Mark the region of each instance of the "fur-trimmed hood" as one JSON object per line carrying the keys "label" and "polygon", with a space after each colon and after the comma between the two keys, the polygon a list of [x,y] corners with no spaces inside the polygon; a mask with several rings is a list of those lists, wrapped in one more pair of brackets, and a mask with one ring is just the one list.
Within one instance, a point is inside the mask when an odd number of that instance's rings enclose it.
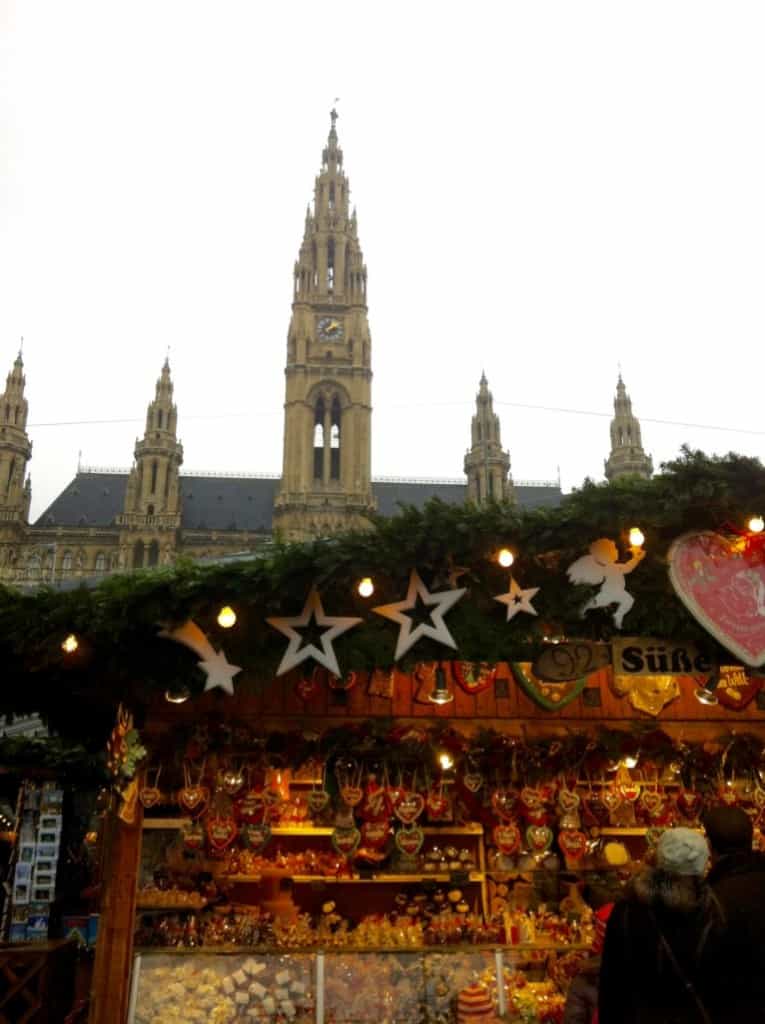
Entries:
{"label": "fur-trimmed hood", "polygon": [[671,913],[682,914],[693,914],[709,904],[709,887],[700,876],[670,873],[657,868],[647,868],[634,877],[631,884],[631,896],[638,903],[657,909],[661,908]]}

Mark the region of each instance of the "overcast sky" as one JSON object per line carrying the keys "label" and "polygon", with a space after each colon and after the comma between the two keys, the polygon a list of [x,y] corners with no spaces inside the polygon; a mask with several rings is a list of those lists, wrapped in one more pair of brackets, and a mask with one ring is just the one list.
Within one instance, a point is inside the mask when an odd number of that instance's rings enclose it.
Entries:
{"label": "overcast sky", "polygon": [[[0,0],[0,149],[3,165],[0,211],[0,372],[7,373],[23,334],[32,439],[33,516],[73,478],[80,449],[84,465],[127,467],[169,344],[186,470],[281,472],[283,379],[294,264],[335,97],[340,97],[338,128],[368,271],[374,374],[373,475],[460,477],[480,373],[486,370],[516,480],[560,477],[566,490],[602,473],[619,362],[655,463],[673,457],[684,441],[712,452],[764,453],[762,420],[765,252],[765,4],[758,2],[498,2],[272,3],[176,0]],[[580,410],[608,415],[572,415],[527,406]]]}

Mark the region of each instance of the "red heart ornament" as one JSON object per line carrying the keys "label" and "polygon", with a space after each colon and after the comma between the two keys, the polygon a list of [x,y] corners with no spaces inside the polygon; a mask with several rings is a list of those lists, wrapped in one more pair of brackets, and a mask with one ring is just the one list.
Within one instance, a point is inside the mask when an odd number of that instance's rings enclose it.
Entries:
{"label": "red heart ornament", "polygon": [[641,785],[638,783],[633,781],[628,783],[623,783],[619,785],[619,791],[624,800],[630,803],[635,803],[641,794]]}
{"label": "red heart ornament", "polygon": [[681,815],[684,819],[694,821],[698,818],[702,808],[703,799],[701,794],[692,790],[683,789],[678,795],[677,800],[677,805]]}
{"label": "red heart ornament", "polygon": [[526,830],[526,840],[532,852],[537,853],[541,853],[547,851],[552,844],[553,838],[553,832],[548,826],[540,825],[531,825]]}
{"label": "red heart ornament", "polygon": [[360,842],[361,834],[357,828],[353,827],[337,827],[333,832],[331,838],[332,845],[337,852],[346,857],[351,857],[357,848]]}
{"label": "red heart ornament", "polygon": [[540,809],[543,803],[543,798],[541,793],[537,788],[526,786],[521,789],[520,799],[526,810],[534,811]]}
{"label": "red heart ornament", "polygon": [[360,829],[361,835],[361,839],[365,847],[369,847],[375,850],[382,849],[386,844],[391,832],[390,824],[386,821],[364,821]]}
{"label": "red heart ornament", "polygon": [[183,844],[186,849],[194,851],[200,850],[204,845],[205,834],[201,825],[195,822],[183,830],[182,835]]}
{"label": "red heart ornament", "polygon": [[578,861],[583,857],[586,851],[587,841],[586,835],[581,830],[564,830],[558,834],[558,844],[567,861]]}
{"label": "red heart ornament", "polygon": [[484,691],[494,683],[497,672],[497,666],[489,663],[481,662],[452,661],[452,672],[457,682],[466,693],[473,695]]}
{"label": "red heart ornament", "polygon": [[395,843],[398,850],[407,857],[412,857],[418,854],[424,842],[424,835],[422,831],[419,827],[413,825],[409,825],[398,830],[395,836]]}
{"label": "red heart ornament", "polygon": [[207,787],[199,786],[187,786],[178,791],[178,801],[181,807],[189,813],[193,815],[201,815],[207,805],[211,793]]}
{"label": "red heart ornament", "polygon": [[237,826],[233,818],[213,816],[207,818],[206,827],[208,839],[213,853],[220,854],[232,844],[236,837],[238,832]]}
{"label": "red heart ornament", "polygon": [[379,785],[375,782],[370,782],[367,786],[362,803],[358,811],[359,816],[369,821],[388,819],[392,809],[387,792],[384,786]]}
{"label": "red heart ornament", "polygon": [[496,789],[491,796],[491,804],[492,808],[497,815],[505,821],[510,821],[514,818],[518,796],[514,790],[502,789]]}
{"label": "red heart ornament", "polygon": [[427,795],[426,800],[426,805],[428,818],[432,821],[436,821],[443,820],[450,817],[450,813],[451,807],[449,797],[445,794],[436,790],[430,790]]}
{"label": "red heart ornament", "polygon": [[235,804],[235,814],[238,820],[244,823],[253,824],[260,823],[263,819],[265,811],[265,801],[263,793],[257,790],[251,789],[239,800]]}
{"label": "red heart ornament", "polygon": [[157,805],[161,799],[161,791],[156,787],[143,787],[139,792],[138,796],[140,801],[144,808],[148,809]]}
{"label": "red heart ornament", "polygon": [[510,856],[514,854],[520,849],[521,841],[521,837],[520,830],[516,824],[508,822],[503,824],[495,826],[492,831],[492,838],[497,849],[504,855]]}
{"label": "red heart ornament", "polygon": [[419,818],[423,811],[425,806],[425,801],[421,794],[411,791],[404,791],[397,800],[394,806],[394,813],[399,820],[405,825],[411,825]]}
{"label": "red heart ornament", "polygon": [[673,542],[668,553],[670,579],[677,595],[700,624],[724,646],[749,666],[757,667],[765,663],[765,564],[747,555],[739,544],[711,531],[685,533]]}
{"label": "red heart ornament", "polygon": [[664,799],[663,794],[656,790],[645,790],[640,797],[640,805],[650,817],[655,817],[660,813],[663,807]]}
{"label": "red heart ornament", "polygon": [[579,794],[574,791],[567,788],[562,788],[558,795],[558,802],[561,809],[565,812],[570,812],[576,810],[580,805],[581,800]]}
{"label": "red heart ornament", "polygon": [[584,797],[582,803],[582,816],[588,827],[596,827],[605,825],[609,819],[609,811],[600,795],[591,790]]}

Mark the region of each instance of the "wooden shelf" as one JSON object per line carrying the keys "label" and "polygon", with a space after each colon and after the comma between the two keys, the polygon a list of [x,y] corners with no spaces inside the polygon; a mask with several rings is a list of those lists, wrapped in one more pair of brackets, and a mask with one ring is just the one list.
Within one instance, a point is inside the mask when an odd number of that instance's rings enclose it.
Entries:
{"label": "wooden shelf", "polygon": [[144,818],[142,826],[144,830],[181,829],[189,827],[192,823],[192,818],[187,818],[169,817],[167,818]]}
{"label": "wooden shelf", "polygon": [[[309,825],[311,826],[272,826],[271,831],[271,836],[331,836],[335,829],[331,827]],[[471,824],[466,826],[429,826],[421,828],[425,836],[439,835],[450,836],[483,836],[483,826]],[[189,827],[192,823],[192,818],[143,818],[143,828],[147,830],[180,829]]]}
{"label": "wooden shelf", "polygon": [[[292,875],[286,872],[277,871],[271,876],[288,878],[295,884],[381,884],[437,882],[447,883],[451,881],[452,875],[448,873],[379,874],[366,877],[356,875],[352,876]],[[236,874],[218,877],[221,883],[225,881],[244,884],[260,882],[264,877],[270,877],[266,870],[263,874],[253,875]],[[459,884],[482,883],[485,878],[484,872],[470,871],[466,883]]]}
{"label": "wooden shelf", "polygon": [[152,911],[162,912],[181,911],[198,912],[205,909],[208,905],[207,901],[196,904],[184,903],[169,903],[165,904],[149,903],[144,903],[139,900],[136,904],[136,910],[142,913]]}
{"label": "wooden shelf", "polygon": [[135,948],[135,952],[144,955],[163,955],[182,956],[247,954],[280,956],[289,955],[310,955],[321,953],[331,956],[386,953],[426,956],[435,955],[458,955],[462,953],[487,952],[500,952],[507,955],[520,954],[584,951],[592,950],[590,944],[560,944],[530,943],[511,945],[498,944],[490,945],[474,945],[468,944],[413,946],[354,946],[328,947],[324,945],[313,945],[296,947],[286,946],[265,946],[223,945],[188,948],[152,946]]}

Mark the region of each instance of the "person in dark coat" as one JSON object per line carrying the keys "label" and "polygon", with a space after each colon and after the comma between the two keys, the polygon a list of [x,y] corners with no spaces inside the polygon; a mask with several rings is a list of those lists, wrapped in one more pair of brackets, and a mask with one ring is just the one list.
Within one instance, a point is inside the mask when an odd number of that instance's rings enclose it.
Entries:
{"label": "person in dark coat", "polygon": [[598,986],[602,952],[607,922],[615,904],[609,902],[600,907],[594,915],[595,935],[592,945],[592,955],[582,962],[577,973],[572,979],[568,990],[563,1017],[562,1024],[597,1024]]}
{"label": "person in dark coat", "polygon": [[714,979],[710,956],[722,926],[721,916],[711,890],[703,879],[710,855],[704,836],[688,828],[673,828],[662,833],[656,848],[656,868],[647,868],[634,877],[625,899],[616,904],[607,926],[600,976],[599,1005],[599,1024],[710,1024],[712,1018],[707,1007]]}
{"label": "person in dark coat", "polygon": [[721,905],[727,924],[715,965],[721,981],[721,996],[715,1007],[715,1019],[730,1024],[752,1024],[765,1021],[765,854],[752,851],[753,827],[748,815],[740,808],[722,806],[711,809],[705,816],[704,825],[712,850],[713,866],[707,879]]}

